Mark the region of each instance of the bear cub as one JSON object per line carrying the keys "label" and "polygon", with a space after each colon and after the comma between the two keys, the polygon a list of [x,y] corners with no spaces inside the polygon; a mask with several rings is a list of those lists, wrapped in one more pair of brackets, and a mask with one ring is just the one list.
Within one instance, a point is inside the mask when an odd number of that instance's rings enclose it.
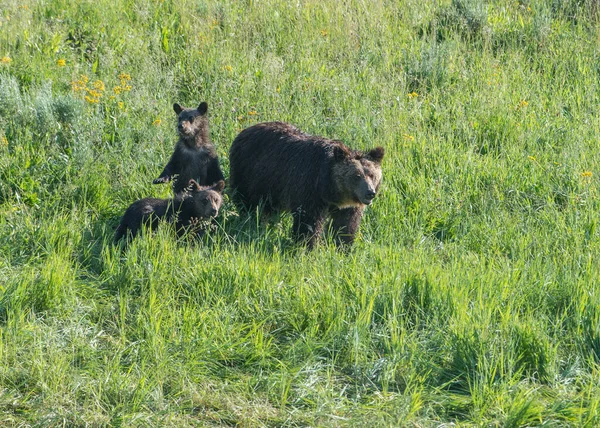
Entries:
{"label": "bear cub", "polygon": [[177,233],[179,237],[192,228],[198,235],[202,235],[204,231],[198,228],[200,221],[204,219],[210,219],[216,217],[222,204],[222,192],[225,186],[225,182],[221,180],[211,186],[201,186],[194,180],[190,180],[188,188],[171,199],[145,198],[137,201],[130,205],[123,216],[116,231],[114,240],[116,244],[124,236],[133,238],[137,235],[144,224],[154,230],[158,225],[160,219],[176,224]]}
{"label": "bear cub", "polygon": [[306,134],[290,124],[278,122],[258,124],[245,129],[233,141],[230,151],[230,176],[229,181],[237,206],[253,209],[262,203],[266,214],[273,210],[292,212],[293,217],[293,235],[296,240],[306,243],[309,248],[314,246],[324,227],[327,217],[331,221],[330,226],[338,246],[352,244],[359,227],[365,207],[371,204],[379,189],[382,178],[381,164],[385,151],[381,146],[364,152],[352,150],[341,142]]}
{"label": "bear cub", "polygon": [[197,108],[185,108],[176,103],[172,106],[178,117],[178,130],[179,138],[171,158],[158,178],[153,180],[153,184],[164,183],[174,180],[173,189],[175,194],[184,190],[188,184],[189,180],[194,179],[199,185],[209,185],[225,179],[220,168],[217,154],[214,147],[210,142],[207,115],[208,106],[206,102],[202,102]]}

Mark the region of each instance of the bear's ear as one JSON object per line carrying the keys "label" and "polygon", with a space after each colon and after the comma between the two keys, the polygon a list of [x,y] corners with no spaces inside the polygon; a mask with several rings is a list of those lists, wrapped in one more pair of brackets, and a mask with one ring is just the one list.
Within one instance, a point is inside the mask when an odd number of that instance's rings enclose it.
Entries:
{"label": "bear's ear", "polygon": [[383,147],[376,147],[368,152],[367,154],[366,152],[366,157],[376,163],[381,163],[382,160],[384,156],[384,151]]}
{"label": "bear's ear", "polygon": [[189,189],[189,191],[196,192],[197,192],[201,191],[201,187],[199,185],[194,179],[190,179],[188,183],[187,189]]}
{"label": "bear's ear", "polygon": [[206,114],[208,109],[208,104],[205,102],[201,102],[203,103],[200,103],[197,109],[200,115],[204,115]]}
{"label": "bear's ear", "polygon": [[337,162],[341,162],[345,160],[349,157],[349,152],[344,146],[340,145],[335,145],[333,149],[334,160]]}
{"label": "bear's ear", "polygon": [[211,189],[215,191],[220,193],[224,190],[225,186],[225,181],[223,180],[221,180],[219,181],[213,185]]}
{"label": "bear's ear", "polygon": [[174,103],[173,106],[173,108],[176,114],[179,115],[183,109],[178,103]]}

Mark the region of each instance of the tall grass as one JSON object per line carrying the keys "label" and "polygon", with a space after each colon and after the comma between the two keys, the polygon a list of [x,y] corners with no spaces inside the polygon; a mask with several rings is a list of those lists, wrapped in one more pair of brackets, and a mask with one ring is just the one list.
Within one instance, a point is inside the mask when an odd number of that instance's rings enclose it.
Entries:
{"label": "tall grass", "polygon": [[[600,63],[597,1],[570,0],[397,2],[269,1],[2,1],[0,9],[0,424],[4,426],[190,426],[219,425],[264,426],[435,426],[440,424],[517,426],[546,425],[594,426],[600,423],[600,315],[598,214]],[[216,231],[197,243],[177,238],[168,224],[135,240],[125,251],[112,245],[112,233],[127,205],[145,196],[167,197],[170,188],[150,185],[168,159],[176,138],[173,101],[191,106],[208,101],[211,135],[227,176],[229,144],[242,128],[263,120],[289,121],[308,132],[342,140],[355,149],[385,146],[383,189],[363,220],[358,241],[347,255],[325,241],[311,253],[294,246],[290,238],[291,219],[284,214],[265,224],[257,215],[239,215],[227,199]]]}

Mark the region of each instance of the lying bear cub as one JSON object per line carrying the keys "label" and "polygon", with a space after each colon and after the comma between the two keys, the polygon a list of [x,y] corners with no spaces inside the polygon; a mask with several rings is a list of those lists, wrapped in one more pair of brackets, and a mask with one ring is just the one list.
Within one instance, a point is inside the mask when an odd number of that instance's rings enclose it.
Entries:
{"label": "lying bear cub", "polygon": [[[144,224],[153,230],[158,226],[159,220],[175,223],[178,236],[190,229],[194,229],[201,220],[216,217],[223,201],[222,192],[226,183],[222,180],[210,186],[201,186],[194,180],[190,180],[188,187],[184,192],[179,193],[172,199],[145,198],[137,201],[130,205],[123,216],[115,234],[115,243],[125,236],[133,238],[137,235]],[[202,234],[204,230],[200,229],[196,233]]]}
{"label": "lying bear cub", "polygon": [[263,202],[265,214],[275,210],[292,212],[293,218],[293,234],[296,240],[306,243],[309,248],[313,247],[321,233],[327,216],[331,217],[331,226],[337,244],[351,245],[358,230],[365,206],[371,204],[379,189],[382,178],[381,164],[385,151],[381,146],[365,152],[351,150],[341,142],[306,134],[290,124],[278,122],[256,124],[242,131],[233,141],[230,151],[230,183],[234,199],[241,208],[253,209]]}

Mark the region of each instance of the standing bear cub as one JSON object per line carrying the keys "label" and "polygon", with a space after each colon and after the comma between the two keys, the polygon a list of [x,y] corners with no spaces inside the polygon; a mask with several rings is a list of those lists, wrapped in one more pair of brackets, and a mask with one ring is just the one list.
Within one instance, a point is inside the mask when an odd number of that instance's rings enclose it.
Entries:
{"label": "standing bear cub", "polygon": [[[193,180],[189,180],[188,190],[179,193],[172,199],[145,198],[137,201],[130,205],[123,216],[115,234],[115,244],[122,238],[130,234],[132,238],[136,236],[144,224],[152,230],[156,229],[160,219],[175,223],[178,235],[182,235],[186,231],[197,226],[200,220],[213,218],[217,216],[222,203],[222,192],[226,183],[222,180],[211,186],[201,186]],[[203,230],[196,230],[200,235]]]}
{"label": "standing bear cub", "polygon": [[179,140],[168,163],[159,177],[154,180],[152,184],[165,183],[174,178],[173,190],[175,195],[185,189],[190,179],[194,179],[201,185],[209,185],[225,179],[220,168],[217,155],[214,146],[210,143],[207,114],[208,106],[206,102],[202,102],[196,109],[180,107],[176,102],[173,106],[175,112],[178,116],[178,128]]}
{"label": "standing bear cub", "polygon": [[370,205],[377,193],[382,179],[381,163],[384,156],[384,150],[381,146],[365,152],[351,150],[341,142],[306,134],[295,127],[281,122],[256,124],[242,131],[233,141],[230,151],[230,183],[236,202],[252,210],[262,202],[266,213],[274,210],[289,211],[293,216],[293,234],[295,239],[306,243],[309,248],[313,247],[322,231],[327,216],[331,217],[331,226],[337,244],[351,245],[359,228],[365,206]]}

